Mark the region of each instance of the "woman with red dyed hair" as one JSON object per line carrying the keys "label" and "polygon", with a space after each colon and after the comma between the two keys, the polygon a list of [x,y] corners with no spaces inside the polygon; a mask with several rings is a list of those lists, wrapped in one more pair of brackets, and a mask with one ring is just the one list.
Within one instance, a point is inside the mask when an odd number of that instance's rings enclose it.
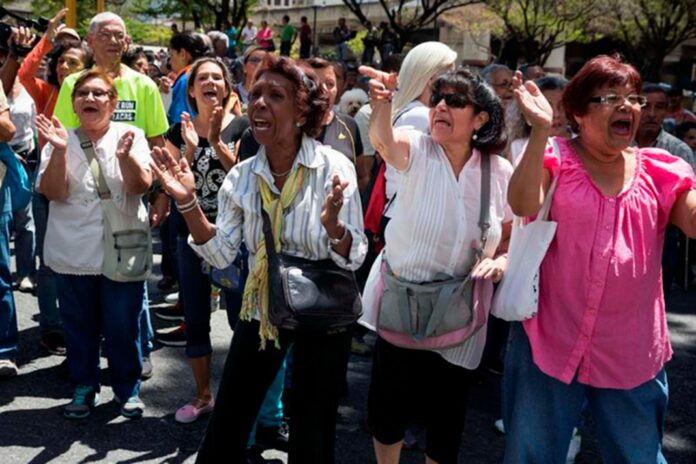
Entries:
{"label": "woman with red dyed hair", "polygon": [[511,328],[503,386],[503,408],[506,431],[505,463],[564,463],[572,433],[587,399],[604,463],[665,463],[661,443],[668,391],[664,366],[671,356],[661,278],[661,251],[666,225],[673,222],[689,236],[696,238],[696,195],[693,191],[696,178],[688,163],[660,149],[631,147],[646,99],[640,96],[642,82],[636,69],[616,57],[600,56],[589,61],[570,82],[564,91],[563,104],[570,123],[578,137],[571,140],[556,138],[559,154],[545,149],[553,118],[553,110],[534,83],[523,83],[519,72],[514,81],[516,101],[532,126],[529,142],[510,183],[508,201],[517,216],[536,216],[553,181],[556,185],[549,213],[559,226],[540,268],[539,315]]}

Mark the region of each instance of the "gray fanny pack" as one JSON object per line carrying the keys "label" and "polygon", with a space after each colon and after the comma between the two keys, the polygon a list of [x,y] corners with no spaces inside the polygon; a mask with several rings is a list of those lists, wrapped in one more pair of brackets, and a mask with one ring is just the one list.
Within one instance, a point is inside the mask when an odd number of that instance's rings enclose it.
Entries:
{"label": "gray fanny pack", "polygon": [[[474,283],[469,274],[464,278],[456,278],[449,276],[434,281],[420,283],[410,282],[395,276],[385,258],[382,270],[384,290],[381,300],[377,326],[379,334],[389,342],[398,346],[415,349],[433,349],[453,347],[462,344],[478,331],[486,322],[488,313],[482,314],[483,308],[474,301]],[[481,196],[479,226],[481,231],[480,242],[477,248],[477,262],[482,257],[490,225],[489,201],[490,197],[490,155],[481,155]]]}

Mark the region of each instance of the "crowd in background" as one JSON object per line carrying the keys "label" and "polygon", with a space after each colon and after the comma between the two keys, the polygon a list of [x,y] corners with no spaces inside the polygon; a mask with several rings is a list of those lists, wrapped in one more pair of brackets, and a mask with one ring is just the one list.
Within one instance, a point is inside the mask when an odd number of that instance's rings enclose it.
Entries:
{"label": "crowd in background", "polygon": [[[63,411],[68,419],[85,419],[100,401],[99,356],[106,355],[121,415],[136,419],[146,411],[139,388],[155,372],[149,355],[155,343],[186,348],[194,384],[192,399],[175,412],[176,421],[186,424],[213,413],[197,461],[214,462],[216,453],[228,452],[230,462],[263,462],[259,451],[266,446],[290,449],[290,462],[333,463],[334,429],[349,353],[374,356],[367,418],[379,463],[398,463],[401,448],[412,444],[414,426],[428,430],[427,462],[457,463],[472,372],[482,367],[504,375],[501,420],[490,419],[507,438],[505,462],[573,462],[580,448],[583,410],[594,417],[605,462],[662,462],[661,434],[667,394],[664,366],[672,354],[663,313],[686,237],[693,235],[696,116],[684,106],[682,91],[663,83],[643,83],[634,68],[615,57],[594,57],[571,81],[530,62],[514,70],[498,62],[477,70],[458,67],[457,53],[442,43],[425,42],[400,55],[388,24],[368,25],[360,58],[347,47],[355,35],[341,17],[333,32],[335,47],[328,58],[316,57],[315,35],[304,16],[296,26],[286,14],[277,28],[250,20],[240,30],[227,22],[220,32],[174,31],[167,50],[152,51],[131,43],[123,19],[109,12],[93,17],[85,38],[61,24],[65,9],[52,19],[41,38],[20,27],[0,49],[0,139],[13,153],[34,185],[30,201],[18,207],[3,187],[0,256],[0,378],[17,375],[18,330],[12,288],[37,294],[42,346],[53,355],[66,356],[75,394]],[[533,217],[552,191],[551,216],[560,224],[541,269],[539,316],[521,324],[486,316],[478,331],[454,347],[419,349],[398,346],[380,336],[373,347],[364,336],[381,323],[378,309],[366,304],[361,323],[318,336],[279,328],[268,322],[268,302],[254,292],[267,293],[268,254],[262,237],[262,210],[270,214],[278,249],[311,260],[331,260],[340,268],[355,272],[364,295],[375,293],[375,274],[421,283],[471,275],[475,291],[490,295],[505,273],[513,217]],[[143,216],[163,247],[159,289],[174,296],[153,315],[173,323],[172,328],[153,332],[145,277],[114,281],[103,273],[105,198],[128,216]],[[222,301],[234,334],[219,394],[211,391],[210,314]],[[214,268],[235,271],[229,288],[212,278]],[[633,329],[616,341],[609,334],[627,323]],[[490,228],[480,231],[482,206],[489,210]],[[11,274],[9,246],[14,236],[16,272]],[[626,287],[633,289],[633,312],[626,310]],[[485,183],[490,181],[490,205],[481,205]],[[568,213],[586,204],[590,215]]]}

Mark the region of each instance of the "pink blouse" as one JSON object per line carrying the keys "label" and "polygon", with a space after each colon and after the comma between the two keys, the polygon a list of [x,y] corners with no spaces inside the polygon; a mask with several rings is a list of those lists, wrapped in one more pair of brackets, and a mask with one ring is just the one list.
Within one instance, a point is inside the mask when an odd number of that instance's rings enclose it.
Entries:
{"label": "pink blouse", "polygon": [[544,163],[553,176],[560,175],[549,215],[558,222],[557,232],[540,267],[540,294],[538,316],[523,323],[531,345],[534,362],[545,374],[569,384],[576,376],[580,383],[601,388],[631,389],[653,378],[671,358],[672,350],[668,335],[662,286],[661,259],[665,231],[673,204],[681,194],[696,187],[696,177],[686,162],[659,149],[649,148],[637,150],[636,169],[632,180],[617,197],[606,197],[594,184],[568,140],[557,138],[561,156],[561,162],[547,150]]}

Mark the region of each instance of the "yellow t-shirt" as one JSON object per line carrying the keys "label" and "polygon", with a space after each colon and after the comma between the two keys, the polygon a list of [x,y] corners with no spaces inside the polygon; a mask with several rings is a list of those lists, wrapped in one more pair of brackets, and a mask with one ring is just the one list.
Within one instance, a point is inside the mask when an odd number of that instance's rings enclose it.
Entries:
{"label": "yellow t-shirt", "polygon": [[[131,124],[143,130],[147,138],[163,135],[168,129],[169,125],[159,91],[156,84],[148,76],[141,74],[122,64],[124,70],[121,76],[115,79],[114,83],[118,94],[118,105],[112,117],[113,121]],[[54,114],[67,129],[76,128],[81,124],[73,109],[72,96],[74,85],[81,73],[75,73],[66,77],[62,84],[55,108]]]}

